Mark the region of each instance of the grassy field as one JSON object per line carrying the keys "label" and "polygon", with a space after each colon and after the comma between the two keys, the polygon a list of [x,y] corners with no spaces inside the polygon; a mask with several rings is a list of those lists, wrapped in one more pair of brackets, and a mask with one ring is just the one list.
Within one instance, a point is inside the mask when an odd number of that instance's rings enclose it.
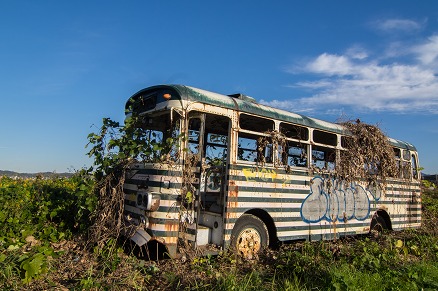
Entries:
{"label": "grassy field", "polygon": [[73,290],[89,289],[96,290],[335,290],[438,290],[438,190],[423,190],[423,224],[419,229],[385,233],[381,236],[361,236],[326,242],[299,242],[283,245],[277,250],[265,250],[257,260],[245,261],[226,251],[216,256],[197,257],[154,262],[143,260],[129,253],[120,241],[108,240],[104,248],[87,244],[87,232],[90,225],[89,216],[93,214],[96,204],[96,196],[92,194],[93,180],[78,176],[71,178],[62,178],[26,180],[15,180],[0,177],[0,289],[11,289],[46,290],[50,289]]}

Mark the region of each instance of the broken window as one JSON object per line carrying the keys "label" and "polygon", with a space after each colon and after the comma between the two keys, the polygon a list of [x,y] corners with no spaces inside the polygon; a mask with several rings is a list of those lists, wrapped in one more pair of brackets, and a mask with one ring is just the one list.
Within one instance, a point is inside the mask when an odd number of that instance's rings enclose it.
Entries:
{"label": "broken window", "polygon": [[271,120],[254,116],[245,114],[240,114],[239,125],[241,129],[242,129],[263,133],[272,131],[274,128],[274,122]]}
{"label": "broken window", "polygon": [[170,154],[170,157],[173,161],[178,159],[180,125],[180,120],[177,115],[172,118],[170,112],[165,113],[145,116],[138,120],[137,131],[135,138],[137,143],[141,146],[142,150],[136,158],[137,159],[146,162],[153,162],[159,160],[163,155]]}
{"label": "broken window", "polygon": [[246,161],[257,162],[257,138],[256,136],[243,133],[239,133],[238,144],[238,158],[239,160]]}
{"label": "broken window", "polygon": [[216,166],[225,164],[227,157],[228,138],[229,122],[229,118],[222,116],[207,114],[206,119],[205,129],[206,133],[205,144],[205,151],[206,162],[212,165],[216,165]]}
{"label": "broken window", "polygon": [[[238,159],[244,161],[272,163],[273,153],[272,139],[266,135],[274,130],[274,122],[271,120],[245,114],[240,114],[239,124],[242,131],[239,132],[238,143]],[[245,132],[247,131],[251,131],[255,133]]]}
{"label": "broken window", "polygon": [[307,141],[309,136],[309,129],[301,126],[285,123],[281,123],[280,126],[280,132],[286,136],[287,138],[291,138],[300,140]]}
{"label": "broken window", "polygon": [[336,150],[331,148],[321,147],[317,146],[313,146],[312,151],[312,161],[313,165],[320,169],[325,170],[334,170],[335,168],[336,154]]}
{"label": "broken window", "polygon": [[307,167],[307,145],[294,142],[288,140],[287,145],[287,150],[283,152],[283,151],[280,147],[279,151],[282,155],[282,163],[289,166],[294,167]]}
{"label": "broken window", "polygon": [[199,152],[200,136],[201,122],[200,118],[193,118],[189,119],[188,142],[188,148],[191,153],[197,155]]}
{"label": "broken window", "polygon": [[272,163],[272,159],[273,153],[272,145],[269,141],[265,144],[261,141],[269,138],[262,136],[240,132],[238,140],[238,159],[243,161],[260,162]]}

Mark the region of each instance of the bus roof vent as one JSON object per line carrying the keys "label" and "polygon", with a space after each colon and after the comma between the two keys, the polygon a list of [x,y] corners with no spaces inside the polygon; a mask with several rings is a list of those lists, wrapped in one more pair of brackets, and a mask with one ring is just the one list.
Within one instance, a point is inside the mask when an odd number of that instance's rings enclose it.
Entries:
{"label": "bus roof vent", "polygon": [[235,94],[226,95],[233,98],[235,98],[239,99],[253,103],[257,103],[255,99],[254,98],[240,93],[237,93]]}

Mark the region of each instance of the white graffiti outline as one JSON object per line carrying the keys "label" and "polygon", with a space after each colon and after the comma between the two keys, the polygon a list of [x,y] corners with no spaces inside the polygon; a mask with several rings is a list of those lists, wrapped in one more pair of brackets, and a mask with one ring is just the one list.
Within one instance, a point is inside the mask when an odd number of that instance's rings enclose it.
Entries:
{"label": "white graffiti outline", "polygon": [[325,178],[317,176],[311,180],[310,191],[309,195],[305,198],[301,205],[300,214],[304,222],[311,223],[315,223],[324,220],[329,222],[338,221],[347,221],[352,219],[356,219],[362,221],[366,219],[370,216],[371,208],[371,204],[370,197],[377,201],[381,198],[382,192],[380,185],[371,185],[366,188],[356,183],[351,183],[348,187],[344,183],[335,179]]}

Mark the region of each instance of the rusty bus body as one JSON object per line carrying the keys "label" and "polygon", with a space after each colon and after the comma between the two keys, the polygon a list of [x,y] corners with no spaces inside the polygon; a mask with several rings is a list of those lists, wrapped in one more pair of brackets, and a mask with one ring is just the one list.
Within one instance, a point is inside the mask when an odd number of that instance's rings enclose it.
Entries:
{"label": "rusty bus body", "polygon": [[[421,225],[421,203],[418,155],[414,145],[389,138],[398,162],[409,166],[404,178],[389,178],[384,189],[359,181],[348,184],[334,180],[328,175],[318,175],[311,169],[316,167],[327,171],[334,170],[339,151],[344,150],[341,139],[349,133],[340,125],[266,106],[258,103],[252,98],[241,94],[223,95],[183,85],[160,85],[143,89],[132,96],[125,105],[128,118],[134,113],[140,115],[157,137],[164,141],[176,132],[180,137],[172,153],[160,152],[161,161],[136,163],[127,174],[124,187],[125,195],[124,211],[126,224],[136,226],[136,232],[131,234],[131,239],[141,246],[151,241],[156,241],[166,246],[170,255],[175,256],[183,240],[192,248],[210,245],[225,249],[231,244],[244,255],[250,255],[262,247],[279,241],[332,239],[347,235],[367,233],[377,225],[383,228],[396,230],[417,227]],[[271,132],[283,132],[287,140],[287,148],[281,158]],[[262,139],[266,141],[261,152],[258,147]]]}

